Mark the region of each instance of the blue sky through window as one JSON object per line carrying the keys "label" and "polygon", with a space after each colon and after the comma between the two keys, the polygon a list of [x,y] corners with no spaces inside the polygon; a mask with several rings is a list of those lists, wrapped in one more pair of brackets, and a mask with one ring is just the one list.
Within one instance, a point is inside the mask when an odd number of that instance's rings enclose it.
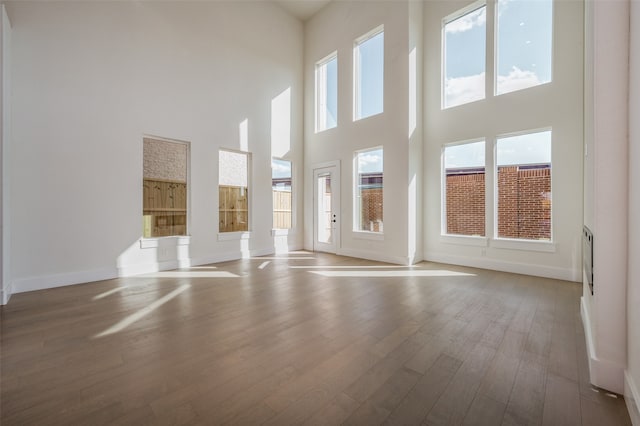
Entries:
{"label": "blue sky through window", "polygon": [[335,53],[329,57],[316,65],[316,131],[323,131],[337,126],[337,57]]}
{"label": "blue sky through window", "polygon": [[540,132],[532,133],[500,138],[497,139],[497,143],[496,156],[497,166],[537,164],[551,164],[551,131]]}
{"label": "blue sky through window", "polygon": [[326,91],[327,89],[326,98],[326,113],[327,111],[326,120],[326,128],[332,128],[337,126],[337,57],[335,57],[326,64]]}
{"label": "blue sky through window", "polygon": [[292,175],[291,166],[291,162],[289,161],[276,159],[272,159],[272,178],[290,178]]}
{"label": "blue sky through window", "polygon": [[382,148],[358,153],[357,157],[357,161],[358,173],[364,173],[383,172],[383,149]]}
{"label": "blue sky through window", "polygon": [[445,169],[460,168],[485,167],[485,142],[482,141],[475,142],[445,147],[444,159]]}
{"label": "blue sky through window", "polygon": [[357,93],[355,118],[359,119],[371,116],[383,112],[384,84],[384,32],[381,32],[376,35],[357,45],[357,82],[358,88]]}
{"label": "blue sky through window", "polygon": [[450,107],[482,99],[485,97],[486,29],[486,7],[484,5],[449,22],[444,25],[444,35],[445,39],[444,48],[444,107]]}
{"label": "blue sky through window", "polygon": [[551,0],[497,0],[497,32],[496,36],[497,44],[497,70],[496,93],[500,94],[522,89],[546,83],[551,81],[553,6]]}

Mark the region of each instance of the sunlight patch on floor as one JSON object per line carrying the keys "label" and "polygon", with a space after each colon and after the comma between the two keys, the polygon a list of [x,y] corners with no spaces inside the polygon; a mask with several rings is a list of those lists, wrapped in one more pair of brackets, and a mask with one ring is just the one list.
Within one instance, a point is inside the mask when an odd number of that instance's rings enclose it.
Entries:
{"label": "sunlight patch on floor", "polygon": [[130,287],[124,286],[120,287],[117,287],[110,290],[104,292],[93,297],[92,300],[94,301],[102,299],[111,295],[129,288]]}
{"label": "sunlight patch on floor", "polygon": [[184,284],[174,290],[161,298],[125,318],[104,331],[94,336],[94,338],[99,338],[114,334],[119,332],[148,315],[163,305],[167,303],[192,286],[188,284]]}
{"label": "sunlight patch on floor", "polygon": [[270,261],[267,261],[263,262],[260,266],[259,264],[258,269],[263,269],[271,263]]}
{"label": "sunlight patch on floor", "polygon": [[316,259],[314,257],[304,256],[298,256],[300,257],[292,256],[277,256],[271,257],[262,256],[258,257],[251,257],[248,259],[255,260],[307,260],[312,260]]}
{"label": "sunlight patch on floor", "polygon": [[362,271],[308,271],[311,273],[328,277],[370,277],[374,278],[379,277],[442,277],[465,276],[476,276],[474,274],[445,270],[400,270],[396,271],[384,270],[364,270]]}
{"label": "sunlight patch on floor", "polygon": [[226,271],[163,271],[159,272],[156,272],[139,275],[136,277],[147,278],[238,278],[239,275]]}
{"label": "sunlight patch on floor", "polygon": [[375,265],[371,266],[359,265],[355,265],[351,266],[347,265],[334,265],[336,266],[328,265],[310,265],[308,266],[289,266],[290,269],[385,269],[414,268],[420,268],[420,266],[414,265],[410,266],[396,265]]}

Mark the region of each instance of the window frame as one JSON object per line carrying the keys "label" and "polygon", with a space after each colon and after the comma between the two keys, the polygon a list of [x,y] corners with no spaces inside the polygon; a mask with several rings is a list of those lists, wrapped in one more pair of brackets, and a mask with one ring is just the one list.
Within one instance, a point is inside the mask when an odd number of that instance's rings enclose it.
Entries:
{"label": "window frame", "polygon": [[[474,245],[485,245],[488,238],[487,231],[487,200],[490,194],[488,195],[486,178],[487,174],[487,162],[486,151],[488,143],[485,137],[469,139],[443,144],[441,150],[441,234],[441,238],[452,240],[459,239]],[[446,148],[476,143],[483,142],[485,151],[485,160],[484,165],[485,183],[484,187],[485,195],[484,217],[485,227],[485,235],[476,235],[456,234],[448,233],[447,224],[447,207],[446,175],[445,152]]]}
{"label": "window frame", "polygon": [[[252,231],[252,208],[253,204],[252,199],[253,195],[252,182],[252,153],[248,151],[239,150],[231,148],[219,147],[218,152],[218,209],[218,228],[217,232],[219,241],[227,240],[248,239]],[[247,230],[231,231],[220,231],[220,201],[219,192],[221,184],[220,183],[220,174],[221,170],[220,153],[221,151],[245,155],[247,159],[247,185],[246,189],[248,193],[247,200]]]}
{"label": "window frame", "polygon": [[[141,248],[157,248],[160,239],[173,239],[177,241],[179,245],[188,245],[190,240],[191,206],[191,142],[189,141],[164,137],[147,134],[142,134],[142,140],[143,176],[142,182],[144,186],[144,141],[147,139],[160,142],[186,145],[186,178],[185,182],[186,186],[186,194],[185,235],[156,236],[145,237],[143,228],[142,235],[140,239],[140,244]],[[143,193],[142,206],[144,217],[144,195]]]}
{"label": "window frame", "polygon": [[[274,207],[272,203],[272,235],[287,235],[292,232],[295,227],[295,202],[296,198],[294,189],[295,185],[294,178],[294,162],[288,159],[279,157],[271,157],[272,163],[273,165],[273,160],[281,161],[285,161],[290,163],[291,180],[291,222],[289,228],[277,228],[273,227],[273,221]],[[273,168],[272,170],[272,180],[273,182]],[[273,192],[273,183],[272,183],[271,189]]]}
{"label": "window frame", "polygon": [[[353,106],[352,104],[353,118],[352,116],[354,122],[379,115],[384,113],[385,72],[384,25],[383,23],[354,40],[353,47],[353,78],[352,82],[353,90]],[[382,69],[383,78],[382,79],[382,108],[380,112],[365,116],[360,116],[360,108],[358,107],[361,90],[360,78],[360,54],[359,47],[371,39],[379,35],[379,33],[383,35]]]}
{"label": "window frame", "polygon": [[[326,125],[327,95],[328,90],[327,83],[327,77],[326,68],[329,63],[334,60],[336,61],[336,100],[338,95],[338,52],[336,50],[315,63],[314,74],[315,72],[315,134],[338,127],[338,105],[336,105],[336,124],[331,127],[321,127],[321,114],[325,114],[325,118],[324,122]],[[324,109],[320,108],[323,104]]]}
{"label": "window frame", "polygon": [[[554,227],[553,213],[554,205],[554,185],[553,181],[554,177],[553,168],[553,130],[551,126],[499,134],[493,138],[493,225],[492,246],[499,248],[522,250],[555,252]],[[520,238],[511,238],[498,236],[499,229],[498,216],[499,189],[498,172],[499,165],[497,157],[498,151],[498,141],[502,139],[545,132],[550,132],[550,163],[551,175],[550,179],[551,191],[550,222],[550,236],[549,240],[540,240]]]}
{"label": "window frame", "polygon": [[353,207],[352,230],[356,238],[370,239],[374,239],[384,240],[384,219],[383,219],[383,231],[372,231],[357,229],[361,226],[360,219],[362,212],[362,205],[359,201],[361,198],[358,188],[359,184],[359,162],[358,164],[359,155],[369,152],[382,150],[383,168],[382,172],[383,180],[382,186],[383,202],[382,209],[384,218],[384,146],[380,145],[374,147],[366,148],[354,151],[353,158]]}
{"label": "window frame", "polygon": [[542,83],[534,86],[530,86],[523,88],[506,92],[498,93],[498,81],[499,73],[498,69],[499,47],[499,9],[498,4],[500,0],[494,0],[494,6],[493,41],[493,92],[493,96],[496,97],[518,92],[529,89],[546,85],[554,82],[555,46],[554,40],[555,34],[555,26],[556,0],[548,0],[551,4],[551,44],[550,55],[551,59],[550,70],[550,78],[548,82]]}
{"label": "window frame", "polygon": [[487,99],[487,92],[486,87],[487,83],[487,58],[488,52],[487,48],[488,30],[487,21],[485,21],[485,51],[484,58],[485,67],[484,71],[485,75],[484,84],[484,95],[482,98],[459,104],[447,106],[445,104],[446,96],[445,92],[446,70],[446,37],[445,26],[450,23],[458,19],[483,7],[485,7],[485,14],[489,13],[489,5],[487,0],[478,0],[444,17],[441,22],[441,56],[440,60],[441,70],[440,89],[441,87],[441,102],[440,109],[443,111],[448,109],[470,104],[476,102],[482,101]]}

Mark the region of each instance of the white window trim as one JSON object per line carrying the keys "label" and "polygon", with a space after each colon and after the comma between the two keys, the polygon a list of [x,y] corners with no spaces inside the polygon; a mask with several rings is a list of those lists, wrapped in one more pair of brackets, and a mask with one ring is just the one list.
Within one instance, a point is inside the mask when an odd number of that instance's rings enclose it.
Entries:
{"label": "white window trim", "polygon": [[[295,174],[295,169],[294,162],[288,159],[277,157],[272,157],[272,159],[289,162],[291,165],[291,226],[290,228],[272,228],[271,233],[272,236],[290,235],[294,234],[293,230],[295,229],[296,225],[296,207],[295,209],[296,201],[295,182],[294,178]],[[272,225],[273,223],[273,200],[272,202]],[[289,231],[285,233],[279,232],[276,231]]]}
{"label": "white window trim", "polygon": [[190,245],[191,236],[168,236],[164,237],[160,237],[140,238],[140,249],[157,248],[160,246],[161,242],[167,242],[171,245],[179,246]]}
{"label": "white window trim", "polygon": [[[492,246],[500,248],[509,248],[521,250],[544,251],[555,252],[554,227],[554,191],[553,152],[554,142],[553,144],[554,133],[551,127],[538,128],[522,131],[506,133],[497,135],[493,138],[493,178],[494,182],[493,189],[493,227],[494,234],[492,240],[498,243]],[[551,135],[551,162],[551,183],[550,240],[535,240],[506,238],[498,236],[498,202],[499,196],[498,179],[497,145],[499,139],[508,138],[523,135],[546,132],[547,130]],[[552,245],[554,249],[539,249],[545,245]],[[532,243],[528,249],[526,243]]]}
{"label": "white window trim", "polygon": [[[441,57],[440,61],[441,69],[441,77],[440,81],[441,95],[441,110],[444,110],[457,107],[471,103],[483,100],[487,98],[486,83],[486,76],[487,72],[486,67],[486,62],[487,50],[485,46],[485,94],[484,98],[462,104],[447,106],[445,104],[446,53],[446,46],[445,42],[446,38],[445,33],[445,26],[450,23],[469,13],[474,11],[484,6],[488,14],[489,8],[486,0],[479,0],[464,7],[443,18],[441,26]],[[487,36],[485,34],[485,45]]]}
{"label": "white window trim", "polygon": [[[359,114],[358,101],[360,93],[359,64],[359,46],[370,39],[384,32],[384,24],[382,24],[354,40],[353,51],[353,109],[352,107],[353,115],[353,122],[384,113],[384,77],[383,80],[383,107],[381,112],[365,117],[358,117]],[[384,68],[384,54],[383,52],[383,70]]]}
{"label": "white window trim", "polygon": [[143,246],[143,240],[150,240],[150,245],[152,245],[154,241],[164,238],[179,238],[190,237],[191,209],[191,142],[189,141],[174,139],[147,134],[143,134],[142,137],[143,142],[142,147],[142,152],[140,152],[144,161],[144,139],[152,139],[160,141],[187,145],[186,146],[186,179],[187,191],[186,200],[187,204],[186,221],[186,235],[178,235],[162,237],[141,237],[141,248],[148,248]]}
{"label": "white window trim", "polygon": [[337,116],[336,119],[336,126],[332,127],[321,127],[321,123],[326,123],[327,97],[327,74],[326,67],[328,63],[335,59],[337,64],[337,51],[335,51],[330,54],[316,63],[315,68],[315,133],[317,133],[337,127]]}
{"label": "white window trim", "polygon": [[453,234],[444,234],[440,236],[440,242],[448,244],[456,244],[461,245],[474,246],[487,247],[488,245],[489,238],[485,236],[472,236]]}
{"label": "white window trim", "polygon": [[[219,155],[220,151],[232,152],[235,153],[247,155],[247,189],[249,193],[247,210],[248,209],[247,221],[248,221],[248,231],[220,232],[219,225],[219,217],[218,220],[218,240],[221,241],[229,239],[231,240],[238,239],[247,239],[250,237],[244,238],[220,238],[220,235],[229,234],[250,234],[252,230],[252,209],[253,203],[252,174],[252,153],[248,151],[239,150],[231,148],[221,147],[218,150],[218,189],[220,186],[220,159]],[[219,214],[219,195],[217,200],[218,210]]]}
{"label": "white window trim", "polygon": [[358,188],[358,158],[359,154],[378,150],[382,150],[383,154],[383,217],[384,215],[384,149],[383,145],[359,150],[354,152],[353,161],[353,206],[352,231],[355,237],[357,233],[363,239],[381,239],[379,238],[370,238],[363,234],[378,235],[384,236],[384,232],[363,231],[355,228],[359,225],[359,216],[360,212],[358,208],[357,198]]}
{"label": "white window trim", "polygon": [[[453,234],[447,233],[447,226],[446,193],[446,176],[445,153],[446,148],[450,147],[463,145],[481,142],[485,142],[485,153],[486,151],[487,142],[486,138],[474,138],[466,140],[453,142],[442,145],[441,153],[441,237],[462,237],[464,238],[457,243],[463,243],[463,241],[467,241],[467,238],[481,238],[486,239],[486,236],[472,236]],[[487,194],[486,185],[486,177],[485,179],[485,223],[486,221],[486,216],[487,212],[486,205]],[[484,167],[486,176],[487,171],[487,167],[486,154]],[[485,224],[485,235],[486,233],[486,222]],[[469,245],[476,245],[474,242]]]}
{"label": "white window trim", "polygon": [[493,97],[501,96],[537,87],[544,86],[554,81],[555,45],[554,41],[555,27],[555,16],[556,0],[551,0],[552,15],[551,18],[551,62],[550,81],[533,86],[532,86],[507,92],[498,93],[498,88],[497,84],[498,76],[498,53],[499,55],[498,45],[499,31],[498,0],[493,1],[494,14],[493,37]]}
{"label": "white window trim", "polygon": [[556,252],[556,245],[553,241],[539,240],[513,239],[505,238],[495,238],[490,240],[490,246],[493,248],[530,251],[545,252]]}

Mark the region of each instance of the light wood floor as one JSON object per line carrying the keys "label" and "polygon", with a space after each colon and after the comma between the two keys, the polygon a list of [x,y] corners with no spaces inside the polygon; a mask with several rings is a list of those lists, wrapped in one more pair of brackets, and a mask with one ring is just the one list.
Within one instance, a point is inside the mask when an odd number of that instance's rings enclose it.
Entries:
{"label": "light wood floor", "polygon": [[14,295],[8,305],[1,308],[1,425],[274,424],[437,425],[444,424],[511,425],[522,424],[631,425],[623,400],[589,386],[584,336],[579,314],[580,285],[574,283],[429,263],[410,269],[338,256],[297,253],[290,259],[258,258],[189,269]]}

